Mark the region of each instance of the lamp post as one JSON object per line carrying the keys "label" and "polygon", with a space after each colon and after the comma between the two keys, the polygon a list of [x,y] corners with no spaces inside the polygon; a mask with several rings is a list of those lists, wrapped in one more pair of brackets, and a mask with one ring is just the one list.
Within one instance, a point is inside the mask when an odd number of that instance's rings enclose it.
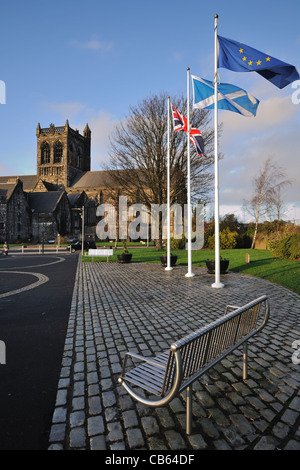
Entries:
{"label": "lamp post", "polygon": [[84,206],[83,204],[82,208],[74,208],[71,210],[78,211],[79,211],[81,216],[82,222],[82,245],[81,252],[83,257],[84,249],[84,219],[85,215],[84,210]]}
{"label": "lamp post", "polygon": [[84,249],[84,226],[85,218],[84,220],[85,215],[84,210],[84,206],[82,206],[81,214],[82,222],[82,255],[83,257]]}

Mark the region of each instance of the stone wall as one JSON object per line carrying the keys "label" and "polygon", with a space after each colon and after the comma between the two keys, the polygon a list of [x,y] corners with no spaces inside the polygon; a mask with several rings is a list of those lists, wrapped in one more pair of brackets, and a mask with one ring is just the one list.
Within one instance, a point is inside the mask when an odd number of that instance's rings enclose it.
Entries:
{"label": "stone wall", "polygon": [[0,242],[8,241],[10,243],[24,241],[28,241],[30,234],[30,215],[29,208],[26,196],[23,190],[23,186],[21,181],[17,180],[15,189],[5,203],[0,204]]}

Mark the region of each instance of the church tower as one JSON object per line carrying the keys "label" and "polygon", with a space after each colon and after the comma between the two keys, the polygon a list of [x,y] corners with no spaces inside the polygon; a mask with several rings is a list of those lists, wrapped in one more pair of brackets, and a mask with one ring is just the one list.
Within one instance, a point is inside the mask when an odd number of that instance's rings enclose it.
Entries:
{"label": "church tower", "polygon": [[91,132],[87,123],[82,136],[78,130],[71,129],[67,119],[65,126],[57,127],[52,124],[47,128],[41,128],[39,123],[36,130],[37,140],[37,175],[38,179],[51,185],[52,189],[56,190],[65,189],[70,186],[74,180],[84,172],[90,171],[91,163]]}

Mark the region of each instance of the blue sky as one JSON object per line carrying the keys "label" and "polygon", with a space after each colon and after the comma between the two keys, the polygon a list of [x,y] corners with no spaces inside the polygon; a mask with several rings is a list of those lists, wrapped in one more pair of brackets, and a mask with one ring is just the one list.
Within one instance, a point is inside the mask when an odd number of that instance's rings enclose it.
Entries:
{"label": "blue sky", "polygon": [[[300,31],[299,27],[300,5],[299,0],[286,0],[283,4],[269,0],[246,2],[231,0],[184,2],[176,0],[128,1],[78,0],[26,1],[4,2],[1,7],[0,51],[0,79],[6,84],[6,104],[0,104],[0,175],[36,174],[36,126],[48,127],[50,123],[63,126],[67,118],[71,127],[82,130],[88,121],[92,132],[92,170],[98,170],[107,159],[108,137],[116,123],[127,117],[130,106],[155,93],[166,90],[170,95],[186,93],[186,71],[188,66],[193,74],[212,81],[213,75],[214,45],[214,14],[219,14],[218,31],[220,35],[239,41],[294,65],[300,73]],[[252,179],[268,156],[272,156],[278,164],[284,166],[293,182],[286,195],[289,206],[286,217],[300,219],[299,184],[299,140],[300,105],[292,103],[292,94],[296,91],[290,86],[280,90],[255,73],[237,73],[219,68],[221,80],[244,88],[260,100],[257,117],[247,118],[228,111],[220,111],[219,120],[224,126],[219,149],[224,155],[220,168],[220,214],[234,212],[243,218],[240,208],[244,198],[250,198],[252,191]]]}

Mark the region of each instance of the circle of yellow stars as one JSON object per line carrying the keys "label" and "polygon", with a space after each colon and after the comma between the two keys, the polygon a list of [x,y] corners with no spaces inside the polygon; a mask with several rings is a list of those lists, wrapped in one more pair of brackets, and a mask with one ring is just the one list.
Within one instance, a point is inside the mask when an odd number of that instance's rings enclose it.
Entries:
{"label": "circle of yellow stars", "polygon": [[[256,63],[257,66],[260,66],[262,63],[261,59],[260,61],[259,59]],[[242,59],[243,62],[247,62],[248,58],[244,55],[244,57]],[[250,66],[253,65],[253,61],[250,59],[248,62],[249,67]],[[270,62],[271,58],[269,56],[265,58],[266,62]],[[240,54],[243,54],[244,52],[243,48],[240,48],[239,51]]]}

